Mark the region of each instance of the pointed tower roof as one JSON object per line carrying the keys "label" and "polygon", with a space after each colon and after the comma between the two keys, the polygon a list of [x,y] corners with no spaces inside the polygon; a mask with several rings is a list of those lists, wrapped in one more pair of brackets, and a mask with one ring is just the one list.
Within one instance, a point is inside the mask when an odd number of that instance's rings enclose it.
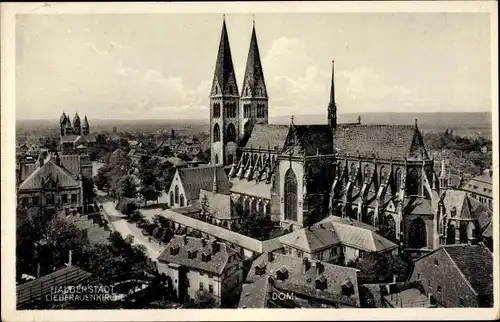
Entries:
{"label": "pointed tower roof", "polygon": [[67,117],[64,111],[60,117],[60,125],[64,125]]}
{"label": "pointed tower roof", "polygon": [[[267,97],[267,91],[264,78],[257,39],[256,34],[255,27],[254,23],[252,30],[250,45],[248,54],[243,86],[242,90],[243,90],[242,96],[256,96],[263,97]],[[257,91],[258,88],[262,89],[262,94]],[[249,89],[248,95],[247,94],[246,90],[247,86]]]}
{"label": "pointed tower roof", "polygon": [[71,122],[69,117],[67,117],[66,120],[65,128],[72,128]]}
{"label": "pointed tower roof", "polygon": [[79,127],[81,123],[80,117],[79,116],[77,112],[76,112],[74,117],[73,120],[73,124],[75,127]]}
{"label": "pointed tower roof", "polygon": [[[238,91],[235,74],[229,42],[225,20],[224,18],[223,22],[221,35],[215,70],[213,83],[211,95],[217,95],[222,93],[223,95],[238,95]],[[231,93],[230,87],[232,87],[232,94]]]}
{"label": "pointed tower roof", "polygon": [[89,126],[88,120],[86,115],[85,115],[82,125],[82,127],[84,127],[88,128]]}
{"label": "pointed tower roof", "polygon": [[335,107],[336,106],[335,97],[335,64],[333,60],[332,61],[332,71],[331,82],[330,101],[330,105],[331,107]]}

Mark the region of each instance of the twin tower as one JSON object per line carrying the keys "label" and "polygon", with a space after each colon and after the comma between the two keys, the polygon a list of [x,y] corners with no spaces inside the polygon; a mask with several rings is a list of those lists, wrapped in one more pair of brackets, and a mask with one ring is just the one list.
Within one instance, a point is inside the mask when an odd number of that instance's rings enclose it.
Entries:
{"label": "twin tower", "polygon": [[243,145],[249,137],[254,124],[268,124],[268,96],[265,83],[254,24],[253,27],[242,88],[240,94],[236,79],[225,20],[224,19],[210,96],[210,116],[211,164],[220,165],[230,165],[237,161],[237,147]]}

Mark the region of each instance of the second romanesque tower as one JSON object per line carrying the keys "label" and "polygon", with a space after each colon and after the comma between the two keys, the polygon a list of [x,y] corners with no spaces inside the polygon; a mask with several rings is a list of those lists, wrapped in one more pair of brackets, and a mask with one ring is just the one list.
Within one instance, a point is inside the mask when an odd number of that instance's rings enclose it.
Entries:
{"label": "second romanesque tower", "polygon": [[240,130],[239,128],[240,137],[248,136],[252,130],[253,124],[268,124],[268,98],[261,61],[255,29],[255,23],[253,27],[248,55],[240,100]]}
{"label": "second romanesque tower", "polygon": [[210,129],[211,151],[211,164],[216,165],[229,165],[236,161],[239,138],[238,134],[239,124],[239,95],[229,42],[225,20],[224,19],[222,30],[210,97]]}

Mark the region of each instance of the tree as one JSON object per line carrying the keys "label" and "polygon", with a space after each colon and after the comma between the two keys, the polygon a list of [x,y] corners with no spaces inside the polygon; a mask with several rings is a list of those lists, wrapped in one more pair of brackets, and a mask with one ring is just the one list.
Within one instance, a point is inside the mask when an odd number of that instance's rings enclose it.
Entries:
{"label": "tree", "polygon": [[137,193],[137,185],[134,177],[129,175],[127,175],[123,177],[117,182],[116,190],[117,188],[117,194],[119,198],[135,198]]}
{"label": "tree", "polygon": [[351,262],[346,265],[360,270],[359,281],[365,283],[378,283],[391,282],[395,274],[399,280],[406,280],[411,271],[411,264],[405,259],[399,256],[392,256],[388,254],[374,254],[367,258],[359,259]]}
{"label": "tree", "polygon": [[217,305],[215,298],[212,293],[210,293],[205,290],[198,290],[196,294],[196,296],[193,303],[188,306],[190,308],[215,308]]}
{"label": "tree", "polygon": [[201,202],[202,215],[204,219],[210,214],[210,203],[208,199],[208,196],[205,194],[202,199]]}
{"label": "tree", "polygon": [[274,228],[274,224],[271,220],[269,215],[260,214],[256,214],[250,215],[249,211],[245,210],[242,214],[240,223],[236,230],[240,233],[259,240],[267,240]]}

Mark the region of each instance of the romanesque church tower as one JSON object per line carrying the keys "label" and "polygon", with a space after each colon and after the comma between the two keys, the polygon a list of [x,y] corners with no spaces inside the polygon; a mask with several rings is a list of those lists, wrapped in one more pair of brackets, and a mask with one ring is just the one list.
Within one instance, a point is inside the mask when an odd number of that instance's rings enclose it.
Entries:
{"label": "romanesque church tower", "polygon": [[240,137],[244,137],[250,135],[254,124],[268,124],[268,98],[261,61],[254,23],[251,38],[243,84],[240,101],[240,130],[239,128]]}
{"label": "romanesque church tower", "polygon": [[210,97],[210,129],[211,151],[211,164],[216,165],[229,165],[236,162],[237,152],[237,148],[239,140],[238,134],[239,124],[239,95],[229,42],[225,20],[224,19],[216,63],[213,82]]}

